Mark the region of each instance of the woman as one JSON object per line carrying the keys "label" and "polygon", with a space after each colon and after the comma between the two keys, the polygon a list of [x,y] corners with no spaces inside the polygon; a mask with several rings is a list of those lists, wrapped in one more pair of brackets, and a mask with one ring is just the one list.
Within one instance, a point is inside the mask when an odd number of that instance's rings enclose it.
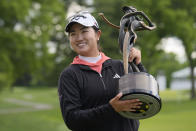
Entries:
{"label": "woman", "polygon": [[[64,121],[69,129],[76,131],[137,131],[139,126],[139,121],[125,118],[121,116],[118,112],[125,111],[135,111],[136,108],[140,108],[141,103],[138,99],[121,101],[120,98],[123,94],[118,92],[118,81],[120,76],[124,75],[124,71],[122,62],[118,60],[114,60],[108,57],[102,52],[99,51],[99,46],[98,42],[100,38],[101,34],[98,24],[95,19],[90,13],[84,12],[80,12],[72,17],[66,27],[65,31],[68,32],[68,35],[71,47],[78,55],[74,59],[71,65],[64,70],[61,74],[59,80],[59,96],[61,109]],[[136,58],[136,64],[140,64],[141,60],[141,54],[139,50],[133,48],[130,57],[129,62]]]}

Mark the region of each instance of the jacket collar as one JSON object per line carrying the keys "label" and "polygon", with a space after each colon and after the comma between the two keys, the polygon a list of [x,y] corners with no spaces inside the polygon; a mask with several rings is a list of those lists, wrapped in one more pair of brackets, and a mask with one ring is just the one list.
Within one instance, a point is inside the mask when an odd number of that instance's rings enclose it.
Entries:
{"label": "jacket collar", "polygon": [[[111,60],[112,59],[109,59],[105,61],[102,65],[102,71],[104,69],[112,66],[111,63],[112,65]],[[89,66],[85,65],[78,64],[80,68],[80,69],[87,70],[92,70]]]}

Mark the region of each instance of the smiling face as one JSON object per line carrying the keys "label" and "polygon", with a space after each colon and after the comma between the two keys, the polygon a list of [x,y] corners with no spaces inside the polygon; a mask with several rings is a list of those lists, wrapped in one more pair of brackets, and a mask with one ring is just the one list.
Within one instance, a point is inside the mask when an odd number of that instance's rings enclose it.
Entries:
{"label": "smiling face", "polygon": [[97,32],[91,27],[86,27],[80,24],[76,23],[74,23],[71,27],[69,33],[69,37],[70,43],[73,49],[77,54],[88,57],[95,57],[99,55],[98,45],[97,43],[100,37],[101,33],[101,32],[99,29]]}

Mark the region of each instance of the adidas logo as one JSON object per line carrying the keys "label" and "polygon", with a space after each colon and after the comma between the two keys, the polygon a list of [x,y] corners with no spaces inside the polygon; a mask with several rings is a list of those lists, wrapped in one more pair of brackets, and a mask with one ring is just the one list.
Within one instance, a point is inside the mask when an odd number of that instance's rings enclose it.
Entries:
{"label": "adidas logo", "polygon": [[121,77],[117,74],[115,74],[113,78],[116,79],[116,78],[120,78]]}

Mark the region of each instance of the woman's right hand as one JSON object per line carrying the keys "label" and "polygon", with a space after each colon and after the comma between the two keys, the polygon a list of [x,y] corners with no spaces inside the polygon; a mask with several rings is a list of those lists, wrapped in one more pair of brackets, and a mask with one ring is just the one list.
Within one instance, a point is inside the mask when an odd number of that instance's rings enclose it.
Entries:
{"label": "woman's right hand", "polygon": [[112,98],[109,102],[112,107],[113,107],[116,112],[127,111],[137,111],[135,110],[141,107],[139,106],[143,103],[138,99],[124,100],[120,100],[121,96],[122,98],[122,93],[117,94],[114,98]]}

